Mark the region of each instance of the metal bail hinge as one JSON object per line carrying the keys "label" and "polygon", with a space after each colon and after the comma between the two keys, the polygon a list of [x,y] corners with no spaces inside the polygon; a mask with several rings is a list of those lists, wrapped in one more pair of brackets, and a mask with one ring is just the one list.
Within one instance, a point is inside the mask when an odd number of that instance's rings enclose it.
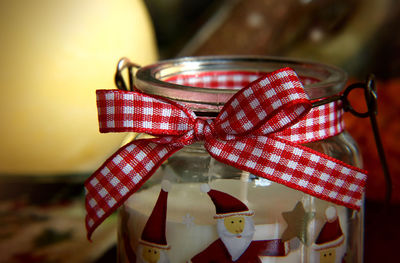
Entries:
{"label": "metal bail hinge", "polygon": [[[377,122],[376,118],[377,112],[377,92],[376,88],[374,75],[370,74],[367,79],[366,83],[358,83],[352,84],[346,88],[344,92],[341,97],[343,104],[344,111],[347,111],[358,117],[363,118],[369,117],[371,124],[378,153],[382,167],[385,178],[386,186],[386,193],[385,200],[387,205],[389,205],[392,193],[392,182],[385,155],[381,139]],[[351,105],[348,98],[351,91],[359,88],[364,90],[365,99],[367,106],[367,112],[360,112],[354,109]]]}
{"label": "metal bail hinge", "polygon": [[[134,88],[134,81],[133,68],[140,68],[140,66],[130,61],[128,58],[125,57],[120,59],[117,65],[117,67],[114,80],[116,85],[118,89],[125,90],[127,91],[130,90],[132,91]],[[129,86],[126,85],[124,78],[122,73],[124,69],[128,69],[128,74]]]}

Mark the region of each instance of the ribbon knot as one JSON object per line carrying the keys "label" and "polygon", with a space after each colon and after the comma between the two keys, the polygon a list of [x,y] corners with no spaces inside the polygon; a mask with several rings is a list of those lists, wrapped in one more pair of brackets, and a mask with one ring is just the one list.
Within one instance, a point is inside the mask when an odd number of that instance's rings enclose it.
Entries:
{"label": "ribbon knot", "polygon": [[202,141],[206,139],[204,138],[211,136],[212,134],[210,124],[208,121],[201,118],[196,118],[194,126],[194,133],[195,137],[198,141]]}
{"label": "ribbon knot", "polygon": [[287,128],[295,126],[311,109],[311,104],[298,77],[292,69],[284,68],[261,77],[240,90],[228,101],[215,119],[206,119],[198,118],[193,111],[178,103],[161,97],[135,92],[116,90],[97,90],[97,100],[100,128],[100,132],[121,132],[125,131],[147,133],[152,135],[156,138],[135,140],[121,148],[113,155],[85,182],[88,238],[98,225],[131,195],[141,187],[166,159],[185,146],[200,140],[204,142],[205,148],[211,156],[221,162],[328,201],[355,209],[360,209],[367,172],[286,139],[294,136],[288,136]]}

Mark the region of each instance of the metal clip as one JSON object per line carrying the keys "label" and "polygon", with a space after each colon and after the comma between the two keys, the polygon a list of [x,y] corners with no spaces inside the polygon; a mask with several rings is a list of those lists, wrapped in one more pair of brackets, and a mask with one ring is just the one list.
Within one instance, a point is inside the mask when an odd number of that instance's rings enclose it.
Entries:
{"label": "metal clip", "polygon": [[[375,82],[375,78],[372,74],[368,76],[366,83],[356,83],[351,85],[347,87],[341,97],[343,104],[344,110],[349,112],[358,117],[363,118],[369,117],[371,124],[378,153],[382,167],[385,179],[386,185],[386,191],[385,202],[387,206],[389,206],[392,193],[392,181],[388,167],[382,143],[376,118],[377,112],[377,92]],[[349,95],[351,91],[358,88],[364,89],[364,94],[367,105],[367,112],[359,112],[354,109],[351,105],[348,99]]]}
{"label": "metal clip", "polygon": [[[386,186],[385,201],[386,206],[389,207],[392,194],[392,181],[388,167],[381,139],[377,122],[376,118],[377,112],[377,101],[378,97],[375,82],[375,78],[373,74],[370,74],[367,79],[366,83],[356,83],[352,84],[346,88],[342,94],[337,95],[313,102],[311,107],[316,107],[335,101],[341,100],[343,103],[343,110],[349,112],[358,117],[363,118],[369,117],[371,124],[378,153],[384,175],[385,179]],[[353,108],[349,101],[349,94],[355,89],[363,89],[366,102],[367,106],[367,111],[363,112],[359,112]]]}
{"label": "metal clip", "polygon": [[[134,87],[134,83],[133,68],[140,68],[140,66],[136,64],[131,62],[128,58],[124,57],[119,60],[117,67],[114,80],[117,87],[119,89],[128,91],[129,90],[133,90]],[[126,67],[128,70],[129,87],[126,85],[122,72]]]}
{"label": "metal clip", "polygon": [[[366,83],[356,83],[352,84],[346,88],[341,98],[343,102],[344,111],[347,111],[358,117],[363,118],[374,116],[376,116],[377,112],[377,96],[375,83],[373,75],[369,75],[368,79],[367,79]],[[352,107],[348,99],[349,95],[353,90],[358,88],[363,89],[365,98],[367,105],[367,112],[359,112]]]}

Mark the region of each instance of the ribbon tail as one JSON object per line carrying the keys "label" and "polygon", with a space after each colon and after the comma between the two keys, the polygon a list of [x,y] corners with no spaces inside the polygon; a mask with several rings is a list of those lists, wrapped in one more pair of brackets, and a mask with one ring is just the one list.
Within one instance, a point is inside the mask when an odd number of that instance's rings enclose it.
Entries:
{"label": "ribbon tail", "polygon": [[169,144],[159,143],[154,140],[148,139],[143,139],[131,142],[120,149],[113,155],[90,177],[85,181],[86,199],[86,208],[87,212],[86,219],[87,236],[89,241],[94,230],[129,197],[143,185],[159,167],[160,165],[174,153],[183,147]]}
{"label": "ribbon tail", "polygon": [[268,136],[253,136],[230,141],[226,141],[209,138],[206,142],[205,147],[213,157],[219,161],[249,172],[253,174],[284,185],[322,199],[353,209],[359,210],[362,204],[363,197],[366,181],[366,171],[349,165],[343,162],[313,150],[276,137]]}

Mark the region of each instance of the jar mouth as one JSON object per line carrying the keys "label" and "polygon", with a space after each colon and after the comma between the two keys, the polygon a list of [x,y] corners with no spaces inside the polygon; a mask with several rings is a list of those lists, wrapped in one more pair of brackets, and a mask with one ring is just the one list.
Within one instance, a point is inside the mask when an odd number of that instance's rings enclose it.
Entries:
{"label": "jar mouth", "polygon": [[219,56],[205,56],[201,57],[186,57],[162,61],[141,68],[136,72],[135,81],[136,88],[148,94],[157,95],[185,103],[193,109],[204,111],[219,111],[228,100],[242,87],[266,73],[285,67],[289,67],[295,70],[303,84],[306,92],[311,99],[318,99],[328,97],[340,93],[344,87],[347,77],[346,73],[341,69],[333,66],[315,62],[285,58],[275,57]]}

